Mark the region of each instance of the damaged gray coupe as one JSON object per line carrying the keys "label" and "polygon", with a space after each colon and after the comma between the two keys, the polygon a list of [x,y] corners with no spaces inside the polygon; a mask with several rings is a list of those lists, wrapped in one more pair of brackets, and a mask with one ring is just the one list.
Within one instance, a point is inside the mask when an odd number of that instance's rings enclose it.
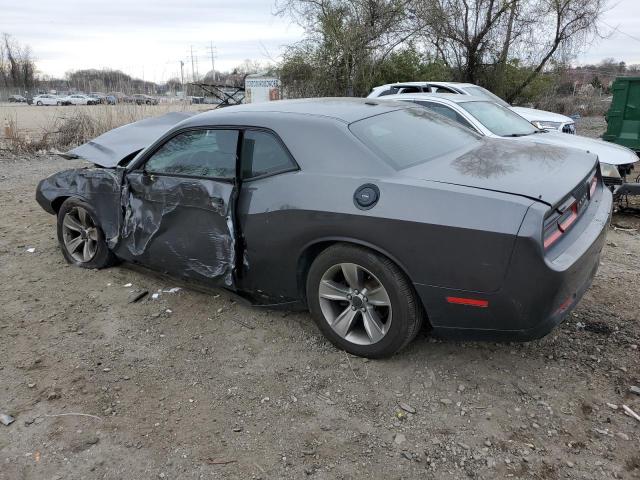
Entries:
{"label": "damaged gray coupe", "polygon": [[48,212],[58,216],[58,240],[66,261],[84,268],[103,268],[117,261],[132,262],[176,277],[230,290],[257,305],[308,308],[323,334],[335,345],[359,356],[386,357],[408,344],[425,324],[438,333],[490,339],[528,340],[545,335],[573,309],[594,278],[611,211],[612,195],[603,185],[596,156],[565,148],[482,137],[435,113],[403,103],[348,99],[315,99],[230,107],[196,115],[174,113],[117,128],[67,153],[66,157],[87,159],[94,166],[60,172],[39,182],[36,201]]}

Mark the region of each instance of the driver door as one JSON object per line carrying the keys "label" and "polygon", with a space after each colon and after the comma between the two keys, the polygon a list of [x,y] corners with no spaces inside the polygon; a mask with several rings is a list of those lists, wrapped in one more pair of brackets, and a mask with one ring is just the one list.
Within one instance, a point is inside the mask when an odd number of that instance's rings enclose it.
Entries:
{"label": "driver door", "polygon": [[215,286],[232,287],[235,262],[235,243],[234,214],[237,192],[236,171],[239,131],[228,129],[195,129],[179,133],[165,142],[149,156],[141,167],[127,173],[122,198],[124,211],[121,239],[116,253],[122,258],[176,276],[202,281]]}

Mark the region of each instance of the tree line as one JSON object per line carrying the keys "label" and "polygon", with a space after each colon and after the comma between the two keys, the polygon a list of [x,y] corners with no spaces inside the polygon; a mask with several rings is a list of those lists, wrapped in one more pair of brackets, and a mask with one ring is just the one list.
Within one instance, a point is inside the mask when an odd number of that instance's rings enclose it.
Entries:
{"label": "tree line", "polygon": [[290,96],[340,95],[365,96],[375,84],[424,79],[470,82],[486,86],[510,102],[530,96],[549,82],[540,75],[567,64],[583,48],[599,36],[598,23],[608,0],[276,0],[277,14],[291,19],[304,28],[305,38],[287,48],[280,68],[282,84]]}

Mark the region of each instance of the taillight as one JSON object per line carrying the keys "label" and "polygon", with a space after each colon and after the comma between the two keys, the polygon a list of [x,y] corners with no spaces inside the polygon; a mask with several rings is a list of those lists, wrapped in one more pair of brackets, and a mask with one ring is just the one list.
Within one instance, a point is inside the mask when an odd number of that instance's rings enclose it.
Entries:
{"label": "taillight", "polygon": [[553,218],[549,221],[545,222],[544,234],[544,238],[543,242],[544,244],[544,248],[547,249],[552,245],[560,238],[563,233],[558,226],[557,220],[558,214],[555,214]]}
{"label": "taillight", "polygon": [[578,218],[578,201],[572,197],[553,213],[544,223],[544,248],[546,249],[558,241],[562,234],[568,230],[575,222]]}
{"label": "taillight", "polygon": [[562,236],[576,221],[587,206],[590,200],[595,194],[598,182],[597,172],[593,172],[587,181],[579,185],[572,191],[571,195],[548,216],[545,220],[543,232],[543,243],[545,250],[550,247],[559,240]]}
{"label": "taillight", "polygon": [[589,190],[589,198],[593,198],[594,194],[596,190],[597,184],[597,177],[595,173],[594,174],[592,178],[591,178]]}
{"label": "taillight", "polygon": [[546,219],[544,229],[544,238],[543,240],[544,248],[547,249],[557,241],[571,226],[578,219],[578,201],[571,196],[563,205],[556,210]]}

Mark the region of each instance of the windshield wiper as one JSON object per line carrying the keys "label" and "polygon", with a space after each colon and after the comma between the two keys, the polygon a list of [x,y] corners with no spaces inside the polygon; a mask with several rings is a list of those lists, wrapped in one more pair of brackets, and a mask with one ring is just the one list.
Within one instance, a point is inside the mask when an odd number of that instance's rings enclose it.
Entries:
{"label": "windshield wiper", "polygon": [[514,133],[512,134],[505,135],[502,137],[521,137],[531,135],[527,133]]}

